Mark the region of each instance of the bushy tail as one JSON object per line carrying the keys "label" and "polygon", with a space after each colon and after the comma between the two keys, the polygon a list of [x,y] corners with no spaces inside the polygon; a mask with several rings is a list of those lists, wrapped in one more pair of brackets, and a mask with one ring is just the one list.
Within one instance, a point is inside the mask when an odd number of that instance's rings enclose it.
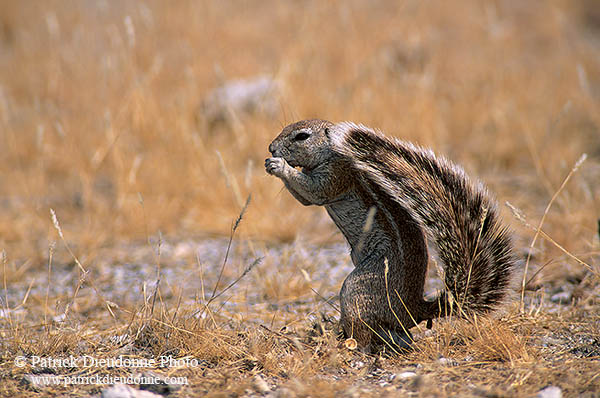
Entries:
{"label": "bushy tail", "polygon": [[343,156],[350,159],[362,177],[380,186],[389,197],[406,209],[423,228],[437,246],[438,256],[444,264],[446,290],[439,298],[443,305],[447,305],[449,295],[461,312],[488,312],[504,298],[515,262],[508,230],[501,225],[495,202],[482,184],[471,182],[462,169],[444,158],[435,156],[433,152],[402,141],[389,139],[379,133],[362,126],[344,125],[344,137],[334,143],[334,149]]}

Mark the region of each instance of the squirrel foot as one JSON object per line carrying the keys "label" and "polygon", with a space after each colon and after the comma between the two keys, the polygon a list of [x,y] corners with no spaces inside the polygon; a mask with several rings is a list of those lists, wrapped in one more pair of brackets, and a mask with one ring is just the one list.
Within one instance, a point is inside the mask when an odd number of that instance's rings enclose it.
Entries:
{"label": "squirrel foot", "polygon": [[380,349],[385,349],[390,351],[390,353],[404,353],[409,352],[412,348],[412,344],[414,341],[411,333],[407,330],[395,330],[385,329],[381,326],[378,334],[380,338],[378,343],[380,344]]}

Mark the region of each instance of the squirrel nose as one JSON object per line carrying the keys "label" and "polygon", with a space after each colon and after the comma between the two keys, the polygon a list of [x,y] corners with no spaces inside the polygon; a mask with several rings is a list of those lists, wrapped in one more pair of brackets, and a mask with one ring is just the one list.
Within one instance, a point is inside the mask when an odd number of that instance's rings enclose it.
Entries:
{"label": "squirrel nose", "polygon": [[274,156],[275,156],[275,150],[276,150],[273,144],[274,143],[271,143],[268,148],[269,152]]}

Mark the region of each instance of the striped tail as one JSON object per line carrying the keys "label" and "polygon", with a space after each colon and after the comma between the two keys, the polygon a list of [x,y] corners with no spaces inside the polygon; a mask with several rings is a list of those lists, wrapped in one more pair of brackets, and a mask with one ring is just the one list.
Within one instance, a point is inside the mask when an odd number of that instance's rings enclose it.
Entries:
{"label": "striped tail", "polygon": [[[442,157],[436,157],[433,152],[402,141],[386,138],[380,133],[365,127],[348,123],[338,124],[337,136],[332,142],[335,151],[351,160],[362,177],[381,187],[390,199],[402,206],[422,227],[437,247],[438,256],[444,265],[446,290],[438,298],[442,305],[448,304],[448,296],[452,297],[463,313],[488,312],[504,298],[516,260],[513,254],[509,231],[501,225],[495,201],[482,184],[472,182],[461,168]],[[436,299],[435,314],[439,313]]]}

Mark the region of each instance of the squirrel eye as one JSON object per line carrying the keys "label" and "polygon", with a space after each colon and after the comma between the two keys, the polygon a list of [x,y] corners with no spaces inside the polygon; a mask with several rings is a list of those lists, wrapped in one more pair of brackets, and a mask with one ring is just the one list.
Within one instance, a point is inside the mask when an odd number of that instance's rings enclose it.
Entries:
{"label": "squirrel eye", "polygon": [[294,136],[294,140],[297,141],[302,141],[308,139],[310,136],[310,134],[306,132],[300,132]]}

